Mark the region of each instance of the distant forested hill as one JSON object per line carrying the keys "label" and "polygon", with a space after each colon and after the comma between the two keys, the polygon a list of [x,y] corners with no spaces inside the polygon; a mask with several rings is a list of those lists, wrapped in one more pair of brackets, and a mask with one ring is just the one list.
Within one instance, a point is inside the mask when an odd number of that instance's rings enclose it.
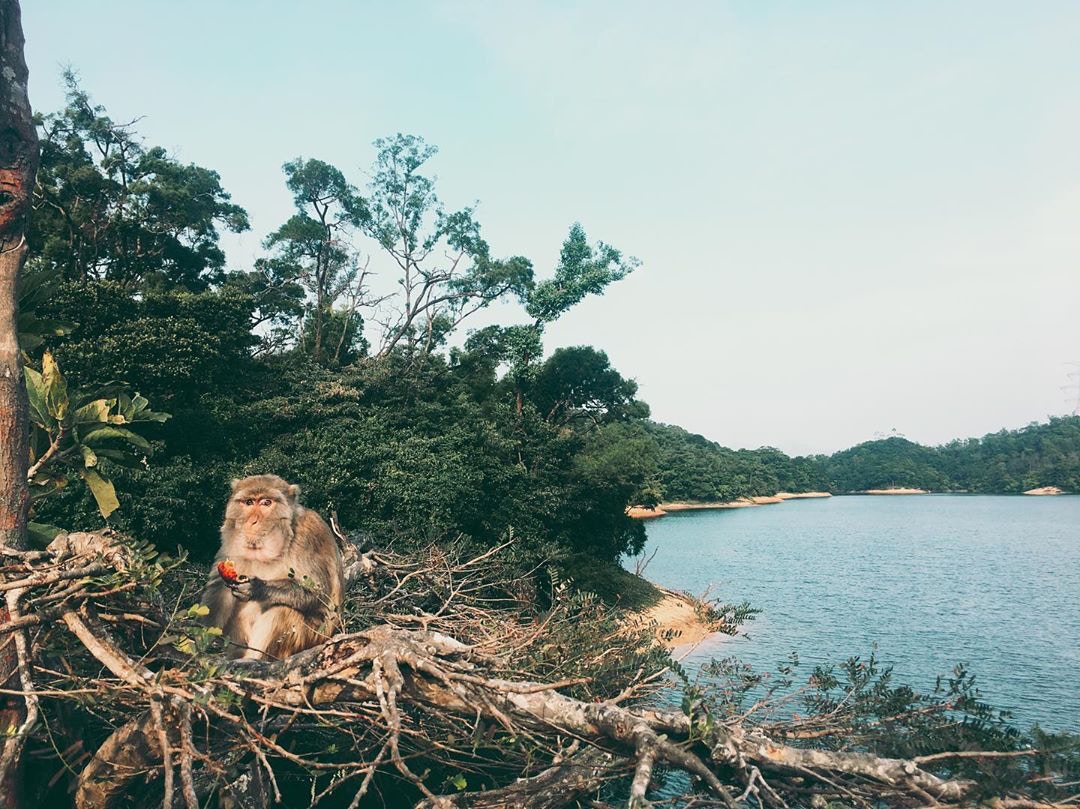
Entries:
{"label": "distant forested hill", "polygon": [[777,449],[768,447],[751,450],[732,450],[676,426],[649,422],[646,429],[656,443],[660,485],[664,500],[725,501],[747,496],[770,495],[780,491],[807,491],[823,489],[828,483],[824,475],[823,457],[791,457]]}
{"label": "distant forested hill", "polygon": [[657,444],[663,500],[725,500],[784,491],[822,490],[843,493],[894,487],[924,488],[933,491],[958,491],[992,493],[1017,493],[1040,486],[1057,486],[1068,492],[1080,492],[1080,417],[1053,417],[1047,423],[1035,424],[1016,430],[1004,430],[977,439],[957,440],[943,446],[927,447],[898,436],[870,441],[828,456],[789,457],[775,448],[734,451],[677,427],[652,423],[647,429]]}

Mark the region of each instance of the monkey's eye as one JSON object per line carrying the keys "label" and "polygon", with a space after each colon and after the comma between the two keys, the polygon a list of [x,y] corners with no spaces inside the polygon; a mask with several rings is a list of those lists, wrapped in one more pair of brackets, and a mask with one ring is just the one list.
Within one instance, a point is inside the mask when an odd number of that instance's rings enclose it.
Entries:
{"label": "monkey's eye", "polygon": [[259,502],[260,506],[265,507],[270,507],[273,503],[272,498],[262,498]]}
{"label": "monkey's eye", "polygon": [[250,507],[250,506],[254,505],[254,500],[250,498],[243,501],[245,505]]}

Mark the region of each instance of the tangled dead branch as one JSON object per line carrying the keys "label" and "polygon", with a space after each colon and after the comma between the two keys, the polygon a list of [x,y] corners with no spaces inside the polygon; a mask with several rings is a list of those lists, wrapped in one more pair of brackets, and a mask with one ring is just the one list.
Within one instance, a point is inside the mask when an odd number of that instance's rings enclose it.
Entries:
{"label": "tangled dead branch", "polygon": [[[463,557],[445,549],[415,559],[358,550],[339,533],[354,586],[346,632],[318,647],[281,661],[226,661],[213,653],[219,639],[190,619],[196,612],[165,609],[159,584],[172,567],[149,549],[108,534],[62,534],[46,554],[6,555],[7,597],[13,620],[0,631],[18,642],[22,696],[32,717],[11,735],[20,742],[46,735],[61,769],[53,784],[69,783],[79,809],[104,809],[131,795],[171,806],[201,807],[214,792],[222,806],[308,805],[404,805],[432,807],[567,806],[589,798],[597,805],[620,800],[637,809],[660,797],[680,794],[698,806],[818,806],[832,800],[859,805],[960,805],[988,798],[978,772],[1019,775],[1001,796],[1017,808],[1042,802],[1075,807],[1078,798],[1057,786],[1047,751],[934,750],[920,757],[887,756],[866,741],[874,722],[857,723],[850,710],[824,704],[815,716],[756,721],[769,695],[747,711],[735,710],[729,694],[720,699],[689,691],[681,709],[661,707],[655,696],[657,673],[670,663],[645,632],[630,635],[597,601],[557,595],[540,611],[526,581],[491,574],[502,548]],[[954,703],[918,703],[900,714],[872,720],[896,729],[963,727]],[[41,703],[50,706],[48,727],[37,726]],[[65,721],[65,710],[79,710],[80,722]]]}

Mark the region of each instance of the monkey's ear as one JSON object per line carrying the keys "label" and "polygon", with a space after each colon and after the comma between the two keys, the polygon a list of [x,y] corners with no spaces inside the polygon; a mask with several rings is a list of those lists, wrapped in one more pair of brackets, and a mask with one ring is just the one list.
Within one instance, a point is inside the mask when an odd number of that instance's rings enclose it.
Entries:
{"label": "monkey's ear", "polygon": [[235,478],[230,481],[231,491],[235,492],[239,487],[243,479]]}
{"label": "monkey's ear", "polygon": [[291,500],[294,502],[296,501],[300,492],[300,486],[296,484],[291,484],[288,488],[288,494]]}

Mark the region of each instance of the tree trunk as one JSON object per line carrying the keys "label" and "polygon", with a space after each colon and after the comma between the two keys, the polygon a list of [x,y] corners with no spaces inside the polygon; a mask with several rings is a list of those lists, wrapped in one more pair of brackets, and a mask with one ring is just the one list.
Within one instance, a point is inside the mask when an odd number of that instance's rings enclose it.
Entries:
{"label": "tree trunk", "polygon": [[26,475],[28,463],[27,404],[17,333],[17,292],[18,276],[26,255],[25,235],[38,159],[38,145],[26,91],[27,71],[23,55],[23,38],[18,0],[0,0],[0,542],[19,549],[24,546],[28,493]]}
{"label": "tree trunk", "polygon": [[[24,41],[18,0],[0,0],[0,544],[19,549],[26,548],[28,442],[27,401],[17,334],[17,281],[26,255],[26,229],[38,161],[38,145],[27,94],[28,73],[23,53]],[[0,799],[5,807],[19,806],[19,755],[23,739],[13,735],[6,741],[0,774]],[[0,687],[18,690],[15,633],[9,633],[0,647]],[[0,705],[0,734],[21,727],[26,718],[24,702],[19,697],[7,697]],[[12,619],[7,607],[0,609],[0,625]]]}

